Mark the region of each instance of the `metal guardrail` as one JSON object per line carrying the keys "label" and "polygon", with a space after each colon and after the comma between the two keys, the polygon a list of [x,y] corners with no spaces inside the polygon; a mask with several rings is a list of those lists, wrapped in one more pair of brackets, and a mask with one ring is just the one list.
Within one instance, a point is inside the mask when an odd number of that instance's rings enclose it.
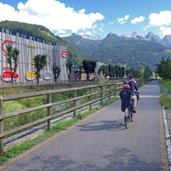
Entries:
{"label": "metal guardrail", "polygon": [[[50,130],[51,126],[51,122],[52,120],[62,116],[71,112],[73,113],[72,116],[76,116],[77,112],[77,110],[83,108],[87,105],[91,110],[93,105],[93,104],[98,102],[102,103],[104,99],[109,98],[109,100],[111,96],[116,96],[117,94],[120,90],[122,86],[122,82],[119,82],[115,83],[110,83],[102,85],[95,85],[79,87],[62,89],[43,91],[34,92],[30,93],[26,93],[1,97],[0,98],[0,154],[3,154],[4,150],[4,139],[11,136],[29,129],[35,126],[39,125],[43,123],[47,123],[47,129]],[[43,105],[36,106],[21,110],[8,113],[4,113],[3,106],[4,102],[9,101],[20,100],[32,97],[37,97],[40,96],[46,96],[46,104],[41,104]],[[46,116],[42,118],[40,118],[32,122],[24,124],[12,129],[6,130],[4,130],[4,121],[7,119],[12,118],[23,115],[24,114],[40,110],[42,109],[46,109]],[[68,99],[52,102],[52,95],[54,94],[63,93],[67,93],[65,92],[70,92],[72,93],[72,97]],[[72,107],[59,111],[52,115],[51,108],[54,106],[61,105],[65,105],[68,103],[73,103]],[[88,100],[79,104],[75,102],[82,100],[83,98],[87,98]],[[80,90],[85,90],[86,94],[83,94],[79,96],[79,94],[78,94]]]}

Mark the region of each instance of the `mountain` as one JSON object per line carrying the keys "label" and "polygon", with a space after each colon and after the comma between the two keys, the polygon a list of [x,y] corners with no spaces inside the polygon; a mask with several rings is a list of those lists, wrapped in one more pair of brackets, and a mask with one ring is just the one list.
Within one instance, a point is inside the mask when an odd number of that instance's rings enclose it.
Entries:
{"label": "mountain", "polygon": [[145,40],[145,38],[144,37],[137,34],[137,32],[132,32],[134,33],[122,35],[121,37],[127,39],[132,39],[141,40]]}
{"label": "mountain", "polygon": [[163,44],[168,47],[171,47],[171,35],[166,35],[162,40]]}
{"label": "mountain", "polygon": [[[144,37],[140,36],[135,32],[133,34],[127,35],[118,36],[117,34],[109,33],[104,39],[98,40],[89,40],[85,39],[81,36],[74,34],[70,36],[63,38],[64,40],[74,48],[78,50],[79,52],[89,56],[93,59],[101,61],[109,64],[113,64],[122,65],[127,64],[128,67],[135,68],[135,69],[143,66],[148,65],[154,70],[156,68],[156,64],[158,64],[162,58],[164,58],[171,57],[171,49],[168,47],[164,46],[162,40],[156,35],[152,33],[146,34],[148,35]],[[171,39],[167,39],[167,40],[171,40]]]}
{"label": "mountain", "polygon": [[36,39],[44,40],[48,42],[57,43],[63,45],[67,44],[65,43],[63,39],[58,36],[55,36],[50,30],[43,26],[39,25],[25,23],[14,21],[3,21],[1,22],[0,23],[0,30],[10,30],[11,34],[16,35],[18,32],[20,35],[24,35],[27,37],[25,38],[30,38],[30,36],[35,38]]}
{"label": "mountain", "polygon": [[101,40],[101,37],[99,35],[95,35],[83,34],[82,37],[86,39],[95,40]]}
{"label": "mountain", "polygon": [[9,30],[12,34],[16,35],[18,33],[27,37],[25,38],[33,37],[36,39],[42,40],[47,42],[51,42],[53,44],[60,44],[66,46],[70,54],[72,61],[76,61],[74,65],[81,65],[81,62],[84,58],[103,62],[107,64],[127,65],[127,67],[135,68],[135,69],[143,66],[148,65],[153,69],[155,69],[157,64],[159,63],[162,58],[166,58],[171,57],[171,35],[167,35],[162,39],[158,36],[150,32],[144,37],[139,35],[135,32],[128,34],[120,36],[113,33],[109,33],[104,39],[100,39],[98,36],[92,37],[93,36],[84,35],[83,37],[79,35],[73,34],[67,37],[62,37],[62,38],[58,36],[53,34],[50,30],[43,26],[11,21],[4,21],[0,23],[0,30]]}
{"label": "mountain", "polygon": [[151,32],[150,32],[145,36],[146,40],[148,40],[154,42],[160,43],[163,44],[162,39],[157,35]]}
{"label": "mountain", "polygon": [[77,50],[84,55],[89,56],[91,56],[94,51],[95,50],[99,50],[97,49],[99,45],[101,42],[101,40],[96,40],[84,38],[82,36],[74,34],[70,35],[72,36],[67,37],[63,37],[63,40],[68,43],[71,47]]}

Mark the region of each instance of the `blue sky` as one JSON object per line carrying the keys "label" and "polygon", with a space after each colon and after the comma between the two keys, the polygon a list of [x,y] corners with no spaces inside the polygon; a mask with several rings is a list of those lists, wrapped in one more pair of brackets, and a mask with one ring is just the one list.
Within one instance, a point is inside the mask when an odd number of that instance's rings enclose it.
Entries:
{"label": "blue sky", "polygon": [[162,38],[166,35],[171,33],[171,0],[142,0],[144,1],[136,0],[57,0],[23,0],[19,1],[13,0],[0,0],[0,21],[7,20],[24,22],[34,24],[39,24],[45,26],[56,34],[60,36],[67,36],[73,33],[82,35],[86,34],[92,36],[99,35],[102,39],[110,32],[120,35],[129,33],[136,32],[140,35],[144,36],[150,31],[158,35]]}

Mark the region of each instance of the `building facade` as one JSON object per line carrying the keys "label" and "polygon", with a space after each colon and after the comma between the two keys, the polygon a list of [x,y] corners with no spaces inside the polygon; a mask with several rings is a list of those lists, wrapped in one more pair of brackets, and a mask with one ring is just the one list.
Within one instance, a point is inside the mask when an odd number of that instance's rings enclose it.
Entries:
{"label": "building facade", "polygon": [[35,38],[31,37],[28,40],[25,35],[19,35],[21,34],[13,35],[9,33],[11,32],[7,31],[3,31],[3,29],[0,33],[0,41],[1,45],[0,52],[0,75],[1,77],[0,84],[8,84],[11,80],[9,76],[10,74],[9,65],[7,62],[6,58],[5,49],[6,43],[10,43],[11,41],[12,46],[17,48],[20,52],[18,58],[18,65],[17,69],[16,74],[14,77],[14,81],[19,84],[36,84],[36,77],[34,63],[34,57],[39,54],[40,55],[45,54],[47,57],[47,63],[45,67],[41,70],[41,74],[40,83],[45,83],[54,82],[53,74],[52,70],[53,64],[55,64],[59,66],[61,70],[60,74],[58,78],[58,81],[67,81],[68,79],[66,67],[66,57],[63,57],[62,54],[63,51],[66,51],[66,47],[59,45],[54,45],[51,43],[39,40],[35,40]]}

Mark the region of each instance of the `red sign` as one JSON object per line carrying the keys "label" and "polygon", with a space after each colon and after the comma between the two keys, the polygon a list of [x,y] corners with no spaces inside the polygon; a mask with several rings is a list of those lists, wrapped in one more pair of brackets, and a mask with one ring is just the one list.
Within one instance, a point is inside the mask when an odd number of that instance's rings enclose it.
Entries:
{"label": "red sign", "polygon": [[[2,79],[5,81],[11,81],[11,72],[10,71],[6,71],[2,73]],[[15,73],[13,77],[13,80],[17,80],[15,79],[19,78],[19,74]]]}
{"label": "red sign", "polygon": [[17,42],[10,40],[4,40],[2,43],[2,49],[5,56],[7,55],[6,49],[5,48],[5,44],[8,43],[15,44]]}
{"label": "red sign", "polygon": [[65,58],[69,56],[69,52],[65,51],[62,51],[61,56]]}

